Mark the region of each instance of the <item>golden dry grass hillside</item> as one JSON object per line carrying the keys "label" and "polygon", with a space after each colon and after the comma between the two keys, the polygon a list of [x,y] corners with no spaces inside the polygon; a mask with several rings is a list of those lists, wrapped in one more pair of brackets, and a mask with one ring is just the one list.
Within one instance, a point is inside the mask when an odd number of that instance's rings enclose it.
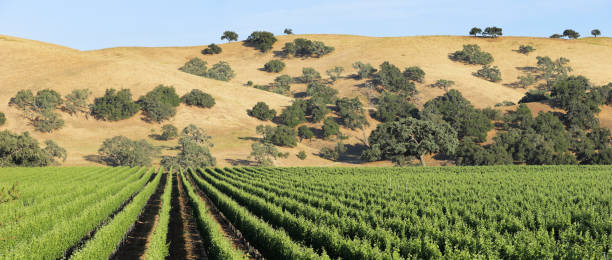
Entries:
{"label": "golden dry grass hillside", "polygon": [[[419,66],[427,73],[425,83],[417,85],[422,103],[444,92],[427,86],[440,78],[457,82],[453,88],[460,90],[476,107],[487,107],[506,100],[517,102],[527,90],[508,87],[522,73],[517,67],[536,66],[536,56],[569,57],[573,73],[586,76],[595,84],[604,84],[612,81],[612,38],[588,38],[577,40],[517,37],[504,37],[492,39],[452,36],[433,36],[384,38],[338,35],[301,35],[279,36],[272,52],[262,53],[239,42],[219,45],[224,49],[221,54],[204,56],[199,52],[206,46],[156,48],[126,47],[89,51],[81,51],[41,42],[0,35],[0,55],[3,59],[0,65],[0,110],[7,115],[7,124],[0,128],[18,132],[28,131],[38,140],[52,139],[68,150],[68,159],[64,165],[90,165],[104,139],[118,135],[149,140],[158,146],[169,147],[177,143],[154,141],[148,137],[154,130],[159,132],[162,124],[152,124],[142,121],[139,116],[119,122],[107,122],[62,114],[67,125],[60,130],[47,135],[35,132],[18,110],[8,106],[9,99],[22,89],[38,90],[48,88],[53,89],[64,95],[75,89],[90,88],[94,97],[103,95],[106,88],[130,88],[136,99],[160,84],[175,86],[179,96],[193,89],[201,89],[216,98],[216,104],[211,110],[180,106],[175,118],[169,121],[180,129],[190,123],[205,128],[213,138],[214,147],[212,152],[221,167],[247,158],[257,125],[263,123],[247,115],[246,111],[259,101],[266,102],[278,111],[291,102],[291,98],[244,86],[250,80],[257,84],[267,84],[280,74],[263,72],[261,69],[285,43],[299,37],[321,41],[336,48],[334,52],[321,58],[295,58],[283,59],[287,66],[282,73],[299,76],[303,67],[313,67],[322,73],[335,66],[345,67],[345,75],[353,74],[352,62],[360,61],[377,66],[385,60],[403,69],[408,66]],[[503,81],[499,83],[488,82],[472,75],[479,67],[451,61],[447,55],[462,48],[463,44],[479,44],[483,50],[491,53],[502,72]],[[209,66],[220,61],[228,61],[237,76],[227,83],[188,74],[177,70],[192,57],[198,57],[208,62]],[[290,158],[277,160],[276,165],[352,165],[351,160],[337,164],[314,155],[321,147],[333,143],[320,141],[302,142],[295,148],[280,148],[291,153]],[[334,86],[342,96],[363,96],[364,90],[358,86],[364,83],[347,77],[337,81]],[[375,126],[376,122],[370,118],[370,127],[363,131],[342,130],[349,135],[348,144],[358,144]],[[605,106],[599,118],[609,128],[612,124],[612,110]],[[530,44],[537,50],[528,56],[515,52],[521,44]],[[303,161],[297,159],[295,153],[305,150],[309,157]],[[306,87],[295,83],[291,88],[298,91]],[[549,109],[546,105],[538,104],[538,110]]]}

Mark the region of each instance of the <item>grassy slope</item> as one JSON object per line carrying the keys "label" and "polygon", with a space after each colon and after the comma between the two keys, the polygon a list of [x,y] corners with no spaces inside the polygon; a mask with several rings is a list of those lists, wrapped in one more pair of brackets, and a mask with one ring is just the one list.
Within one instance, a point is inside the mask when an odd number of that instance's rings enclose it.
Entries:
{"label": "grassy slope", "polygon": [[[280,74],[261,72],[263,64],[274,57],[274,52],[264,54],[238,43],[222,44],[223,53],[213,56],[200,55],[203,46],[160,48],[115,48],[83,52],[60,46],[0,35],[0,54],[3,58],[0,68],[0,111],[7,113],[8,121],[2,128],[17,131],[30,131],[38,140],[53,139],[69,151],[67,165],[89,165],[93,163],[85,158],[95,158],[96,151],[104,139],[117,135],[123,135],[133,138],[146,138],[154,128],[158,133],[161,125],[145,123],[138,117],[114,123],[104,122],[62,114],[67,124],[64,128],[51,134],[35,133],[16,109],[8,107],[8,100],[20,89],[37,89],[52,88],[64,95],[77,88],[90,88],[96,97],[102,95],[106,88],[130,88],[136,98],[160,84],[173,85],[181,95],[194,88],[202,89],[215,97],[217,104],[214,108],[205,110],[180,106],[176,117],[169,122],[181,128],[192,122],[208,130],[215,144],[212,152],[221,166],[229,165],[232,160],[245,160],[250,151],[250,137],[255,137],[255,127],[262,122],[247,116],[246,110],[261,100],[280,110],[291,102],[291,98],[246,87],[244,83],[251,80],[258,84],[267,84]],[[456,81],[454,88],[459,90],[478,107],[486,107],[505,100],[518,101],[526,90],[503,86],[514,81],[521,73],[516,67],[535,66],[537,56],[568,57],[575,74],[585,75],[596,84],[612,82],[612,38],[569,40],[517,37],[506,37],[495,39],[447,36],[381,38],[339,35],[296,35],[280,37],[273,50],[279,51],[285,43],[299,37],[323,41],[337,50],[331,54],[319,59],[287,59],[284,73],[299,76],[303,67],[313,67],[324,75],[324,71],[335,66],[344,66],[346,75],[354,73],[351,64],[356,61],[368,62],[376,66],[384,61],[389,61],[401,68],[417,65],[424,69],[427,74],[425,83],[418,86],[423,101],[442,94],[441,90],[429,88],[428,85],[441,78]],[[479,67],[449,61],[448,55],[465,44],[478,43],[483,50],[492,53],[504,79],[501,83],[493,83],[471,76]],[[190,75],[177,70],[184,62],[196,56],[204,59],[211,65],[221,60],[228,61],[238,76],[230,82],[222,82]],[[314,155],[322,146],[332,143],[318,140],[301,144],[296,148],[283,150],[291,152],[290,158],[277,161],[277,165],[327,165],[340,164],[321,159]],[[351,79],[341,79],[334,85],[342,96],[361,96],[364,90],[357,87],[364,82]],[[347,144],[358,144],[375,126],[376,122],[371,119],[371,126],[364,131],[347,131],[351,137]],[[612,126],[612,109],[605,107],[600,115],[603,125]],[[537,50],[528,56],[514,52],[522,44],[532,44]],[[304,149],[309,155],[305,161],[296,160],[295,153]],[[544,104],[532,104],[535,110],[550,109]],[[305,86],[296,83],[293,87],[296,91],[304,90]],[[174,145],[170,143],[153,141],[157,145]]]}

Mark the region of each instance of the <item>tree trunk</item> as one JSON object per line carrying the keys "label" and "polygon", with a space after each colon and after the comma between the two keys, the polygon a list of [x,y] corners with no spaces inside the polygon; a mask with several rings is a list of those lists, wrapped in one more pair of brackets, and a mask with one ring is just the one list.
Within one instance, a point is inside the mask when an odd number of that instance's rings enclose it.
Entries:
{"label": "tree trunk", "polygon": [[423,158],[423,155],[419,155],[418,157],[420,161],[421,165],[422,166],[426,166],[425,162]]}

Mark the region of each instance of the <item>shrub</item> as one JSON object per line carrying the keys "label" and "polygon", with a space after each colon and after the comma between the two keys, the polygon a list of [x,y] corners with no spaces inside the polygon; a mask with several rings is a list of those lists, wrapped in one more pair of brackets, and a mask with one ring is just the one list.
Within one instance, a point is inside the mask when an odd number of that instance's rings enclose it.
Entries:
{"label": "shrub", "polygon": [[162,126],[162,132],[160,136],[160,139],[163,140],[170,140],[174,139],[178,137],[178,129],[174,126],[170,124],[169,124]]}
{"label": "shrub", "polygon": [[198,89],[194,89],[182,97],[181,96],[181,101],[187,105],[191,106],[195,106],[203,108],[209,108],[213,107],[216,103],[214,98],[210,95]]}
{"label": "shrub", "polygon": [[529,45],[521,45],[518,50],[519,53],[527,55],[532,52],[536,50],[533,46]]}
{"label": "shrub", "polygon": [[450,56],[451,60],[463,62],[470,64],[477,64],[486,65],[492,63],[494,59],[490,53],[485,52],[481,51],[480,46],[473,44],[463,45],[463,50],[457,51]]}
{"label": "shrub", "polygon": [[344,97],[336,101],[336,106],[343,125],[348,128],[353,129],[363,129],[363,125],[364,126],[370,125],[365,118],[363,106],[361,102],[358,97],[351,99]]}
{"label": "shrub", "polygon": [[143,114],[147,120],[155,122],[161,122],[168,119],[172,117],[176,114],[176,108],[180,103],[181,99],[179,97],[176,93],[174,87],[170,87],[162,85],[160,85],[153,90],[149,92],[144,96],[141,96],[138,102],[143,112]]}
{"label": "shrub", "polygon": [[298,128],[298,136],[300,139],[301,142],[304,138],[305,139],[311,140],[314,136],[314,134],[310,128],[304,125]]}
{"label": "shrub", "polygon": [[378,84],[382,85],[385,89],[390,91],[403,93],[411,97],[416,93],[416,88],[414,83],[409,81],[394,64],[390,64],[387,60],[380,65],[380,68],[376,76],[375,81]]}
{"label": "shrub", "polygon": [[264,70],[268,72],[272,72],[277,73],[282,71],[285,67],[285,63],[280,60],[274,59],[276,60],[271,60],[264,65]]}
{"label": "shrub", "polygon": [[313,41],[301,38],[298,38],[291,42],[286,43],[282,50],[286,56],[305,57],[312,57],[310,56],[320,57],[330,53],[334,51],[334,47],[326,46],[323,42],[317,41]]}
{"label": "shrub", "polygon": [[502,120],[503,118],[503,112],[500,110],[488,107],[481,110],[484,115],[490,120]]}
{"label": "shrub", "polygon": [[46,147],[42,150],[46,152],[46,153],[50,155],[51,161],[52,163],[56,163],[55,158],[59,159],[63,162],[65,162],[67,158],[67,150],[62,147],[61,147],[53,141],[51,140],[46,140],[45,143]]}
{"label": "shrub", "polygon": [[276,112],[274,109],[270,109],[268,105],[264,102],[259,102],[250,110],[248,110],[248,114],[253,117],[258,118],[256,119],[267,121],[267,120],[271,120],[276,116]]}
{"label": "shrub", "polygon": [[529,75],[525,76],[520,76],[516,79],[518,79],[518,86],[522,88],[525,88],[532,85],[536,83],[537,80],[536,79],[533,75]]}
{"label": "shrub", "polygon": [[89,107],[87,103],[87,100],[91,94],[91,91],[88,89],[76,89],[78,90],[73,90],[70,94],[66,95],[65,98],[64,105],[62,109],[66,112],[72,115],[79,113],[85,113],[89,112]]}
{"label": "shrub", "polygon": [[305,117],[305,113],[304,109],[299,106],[297,102],[284,109],[281,114],[280,117],[283,123],[289,127],[294,127],[301,123],[305,122],[306,121]]}
{"label": "shrub", "polygon": [[35,110],[39,112],[44,111],[49,111],[53,110],[57,108],[63,104],[63,100],[60,94],[54,90],[48,89],[44,89],[39,91],[38,91],[34,99],[34,104]]}
{"label": "shrub", "polygon": [[228,63],[223,61],[221,61],[218,63],[213,65],[213,67],[206,72],[205,77],[212,78],[218,80],[224,81],[228,81],[235,77],[235,74]]}
{"label": "shrub", "polygon": [[3,126],[6,122],[6,117],[4,113],[2,112],[0,112],[0,126]]}
{"label": "shrub", "polygon": [[31,90],[19,90],[15,96],[15,97],[11,98],[9,104],[10,105],[14,106],[22,110],[25,110],[29,108],[33,108],[34,104],[34,96]]}
{"label": "shrub", "polygon": [[552,35],[548,38],[558,39],[563,37],[563,35],[559,34],[554,34]]}
{"label": "shrub", "polygon": [[182,66],[179,70],[195,75],[201,76],[205,76],[207,71],[207,62],[202,60],[198,58],[192,58]]}
{"label": "shrub", "polygon": [[501,81],[501,73],[498,67],[494,66],[492,67],[488,65],[484,65],[482,68],[475,73],[475,76],[485,79],[492,82],[496,82]]}
{"label": "shrub", "polygon": [[334,161],[337,161],[342,154],[346,152],[346,148],[344,144],[342,142],[338,142],[334,148],[332,149],[327,147],[323,147],[320,151],[320,156],[323,158]]}
{"label": "shrub", "polygon": [[145,140],[134,141],[124,136],[117,136],[105,140],[98,151],[104,162],[111,166],[128,166],[132,167],[141,166],[151,166],[152,158],[155,152],[153,146]]}
{"label": "shrub", "polygon": [[451,80],[439,79],[433,85],[432,83],[432,87],[435,87],[443,89],[447,92],[448,92],[448,89],[455,84],[455,82]]}
{"label": "shrub", "polygon": [[338,125],[333,117],[329,117],[325,118],[324,123],[322,127],[323,133],[324,138],[328,138],[335,135],[335,136],[339,136],[341,134],[340,132],[339,125]]}
{"label": "shrub", "polygon": [[221,37],[220,39],[223,40],[227,40],[229,42],[233,41],[237,41],[238,39],[238,34],[232,31],[225,31]]}
{"label": "shrub", "polygon": [[341,75],[344,71],[344,68],[340,66],[335,66],[334,68],[326,70],[326,73],[332,81],[336,81],[337,79],[341,77]]}
{"label": "shrub", "polygon": [[263,135],[263,141],[271,143],[275,145],[282,146],[295,147],[297,144],[296,132],[294,128],[289,127],[281,125],[276,127],[260,125],[256,129],[256,133]]}
{"label": "shrub", "polygon": [[245,42],[250,45],[263,52],[267,52],[267,51],[271,50],[273,45],[277,40],[272,33],[264,31],[255,31],[247,38]]}
{"label": "shrub", "polygon": [[207,55],[218,54],[222,52],[222,48],[217,45],[213,43],[212,43],[206,47],[203,51],[202,49],[202,54]]}
{"label": "shrub", "polygon": [[307,157],[307,155],[303,150],[301,151],[297,154],[296,155],[297,158],[301,160],[305,160]]}
{"label": "shrub", "polygon": [[129,89],[123,89],[117,92],[115,89],[107,89],[105,94],[103,97],[95,98],[93,106],[91,108],[91,114],[97,119],[115,121],[126,119],[132,116],[138,112],[139,108],[138,104],[133,101],[131,93]]}
{"label": "shrub", "polygon": [[61,153],[60,147],[50,147],[47,150],[41,149],[37,140],[30,136],[28,132],[24,132],[23,134],[15,134],[7,130],[3,131],[0,131],[0,167],[12,167],[16,166],[27,167],[36,167],[47,166],[54,162],[54,156],[48,153],[52,151],[54,155],[59,155],[62,159],[65,158],[65,153]]}
{"label": "shrub", "polygon": [[32,123],[34,129],[41,132],[48,133],[59,129],[64,126],[64,121],[61,116],[56,113],[52,111],[43,111],[35,117]]}
{"label": "shrub", "polygon": [[249,86],[253,86],[253,81],[249,80],[249,82],[248,80],[246,85]]}
{"label": "shrub", "polygon": [[308,84],[306,92],[307,95],[312,97],[314,99],[325,104],[330,104],[334,102],[335,102],[338,91],[330,86],[319,82],[314,82],[309,84]]}
{"label": "shrub", "polygon": [[425,77],[425,73],[420,67],[416,66],[411,66],[413,67],[409,67],[404,70],[403,74],[407,79],[421,83],[422,83]]}
{"label": "shrub", "polygon": [[301,76],[298,78],[300,82],[305,83],[311,83],[317,81],[321,79],[321,77],[320,73],[313,68],[309,67],[305,67],[302,71],[302,76]]}
{"label": "shrub", "polygon": [[365,79],[374,76],[377,70],[370,64],[369,63],[365,64],[359,61],[352,64],[353,68],[358,70],[356,75],[356,79],[360,80],[361,79]]}
{"label": "shrub", "polygon": [[273,144],[269,143],[253,143],[251,146],[251,152],[248,158],[250,159],[253,158],[255,162],[255,165],[260,166],[273,166],[273,160],[279,157],[286,158],[285,154],[278,151],[278,150]]}
{"label": "shrub", "polygon": [[381,96],[378,102],[374,116],[376,119],[382,122],[388,122],[393,121],[399,118],[412,117],[418,117],[418,109],[412,104],[407,101],[407,97],[403,95],[399,95],[388,92],[384,92]]}

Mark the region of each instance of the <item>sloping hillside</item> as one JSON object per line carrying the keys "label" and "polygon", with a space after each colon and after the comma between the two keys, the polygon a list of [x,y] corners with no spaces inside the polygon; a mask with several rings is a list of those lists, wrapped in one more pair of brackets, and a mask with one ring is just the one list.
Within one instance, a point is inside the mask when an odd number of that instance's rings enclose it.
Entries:
{"label": "sloping hillside", "polygon": [[[292,76],[299,76],[303,67],[313,67],[323,74],[326,70],[335,66],[344,66],[346,76],[355,72],[350,65],[358,60],[377,66],[385,60],[400,67],[419,66],[427,73],[425,82],[417,86],[423,102],[444,92],[427,86],[440,78],[457,82],[453,88],[460,90],[477,107],[488,107],[505,100],[518,101],[526,90],[513,88],[503,85],[514,82],[521,73],[516,67],[536,66],[536,56],[549,56],[554,59],[562,56],[570,59],[574,74],[586,75],[595,85],[612,82],[612,38],[589,38],[577,40],[513,37],[490,39],[466,37],[440,36],[381,38],[339,35],[292,35],[279,37],[273,51],[264,54],[240,42],[221,44],[223,53],[211,56],[199,54],[205,46],[161,48],[115,48],[83,52],[60,46],[7,36],[0,36],[0,56],[4,58],[0,66],[0,110],[7,115],[7,124],[0,128],[19,132],[30,131],[37,140],[52,139],[69,151],[66,165],[95,165],[97,150],[104,139],[118,135],[124,135],[133,138],[145,138],[159,146],[171,146],[176,143],[155,141],[147,137],[155,130],[159,132],[161,125],[145,123],[139,116],[113,123],[62,114],[67,125],[60,130],[47,135],[35,132],[18,110],[8,106],[9,99],[22,89],[36,90],[50,88],[64,95],[75,89],[90,88],[95,96],[101,96],[107,88],[130,88],[136,98],[160,84],[175,86],[179,96],[193,89],[201,89],[216,98],[216,104],[211,110],[180,106],[176,116],[169,122],[180,128],[193,123],[208,130],[215,145],[212,152],[221,167],[247,158],[257,125],[263,123],[247,115],[246,111],[259,101],[266,102],[278,111],[291,102],[291,98],[248,87],[244,84],[251,79],[256,84],[267,84],[280,74],[263,72],[261,69],[287,42],[299,37],[321,41],[337,50],[321,58],[292,58],[283,60],[288,65],[283,72]],[[472,76],[479,67],[451,61],[447,56],[467,44],[479,44],[483,50],[491,53],[495,59],[494,65],[499,66],[504,80],[500,83],[492,83]],[[183,73],[177,69],[192,57],[200,57],[211,65],[221,60],[229,62],[237,77],[227,83]],[[314,155],[321,147],[332,143],[319,141],[301,143],[296,148],[280,150],[291,152],[290,158],[277,160],[277,165],[329,165],[350,163],[334,163]],[[334,84],[342,96],[361,96],[364,90],[358,86],[364,82],[343,77]],[[376,121],[370,119],[371,126],[363,131],[343,131],[349,134],[348,144],[358,144],[375,127]],[[606,106],[600,115],[603,125],[611,126],[612,110]],[[520,44],[531,44],[537,50],[527,56],[516,52]],[[294,154],[304,149],[309,157],[303,161],[298,160]],[[298,91],[306,87],[295,83],[291,88]]]}

